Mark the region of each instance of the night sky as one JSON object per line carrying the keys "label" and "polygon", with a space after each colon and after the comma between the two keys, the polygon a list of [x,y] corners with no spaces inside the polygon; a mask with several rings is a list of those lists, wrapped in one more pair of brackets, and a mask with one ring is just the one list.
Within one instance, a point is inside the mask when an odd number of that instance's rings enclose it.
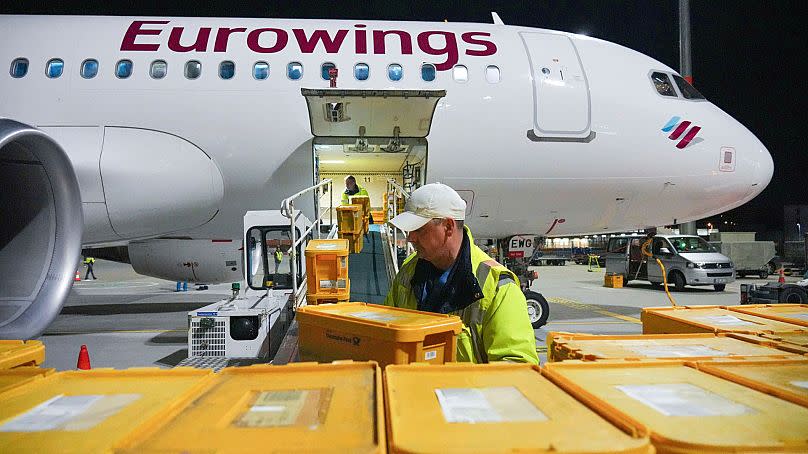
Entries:
{"label": "night sky", "polygon": [[[808,35],[797,1],[725,1],[691,0],[692,62],[695,86],[712,102],[738,120],[759,137],[773,155],[775,170],[772,182],[755,200],[723,215],[739,224],[736,229],[752,228],[773,231],[782,230],[784,204],[808,204],[808,151],[805,146],[805,96],[799,81],[803,79],[802,64],[808,48]],[[536,27],[586,34],[623,45],[648,55],[674,68],[679,69],[678,42],[678,4],[676,0],[636,1],[592,0],[510,2],[386,1],[304,1],[282,2],[235,1],[219,2],[189,1],[73,1],[59,2],[1,2],[0,13],[244,17],[410,20],[491,23],[490,11],[496,11],[506,24]]]}

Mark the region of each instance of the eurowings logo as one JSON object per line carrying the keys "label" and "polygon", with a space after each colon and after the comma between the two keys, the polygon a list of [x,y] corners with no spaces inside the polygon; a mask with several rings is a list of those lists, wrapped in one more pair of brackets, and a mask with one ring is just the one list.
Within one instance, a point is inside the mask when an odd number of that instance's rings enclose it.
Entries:
{"label": "eurowings logo", "polygon": [[679,149],[683,149],[689,145],[694,139],[700,130],[701,126],[692,125],[691,121],[680,121],[682,117],[674,116],[669,120],[661,130],[666,133],[672,131],[668,138],[671,140],[676,140],[681,139],[675,146]]}

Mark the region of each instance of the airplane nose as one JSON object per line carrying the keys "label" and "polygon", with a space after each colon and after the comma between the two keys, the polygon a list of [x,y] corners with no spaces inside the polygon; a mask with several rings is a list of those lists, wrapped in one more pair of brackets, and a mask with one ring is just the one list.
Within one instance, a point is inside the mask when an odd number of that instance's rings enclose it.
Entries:
{"label": "airplane nose", "polygon": [[752,179],[755,192],[758,194],[763,191],[772,179],[774,170],[774,164],[772,156],[768,150],[757,138],[753,136],[753,143],[757,145],[753,149],[754,151],[751,157],[750,162],[752,169]]}

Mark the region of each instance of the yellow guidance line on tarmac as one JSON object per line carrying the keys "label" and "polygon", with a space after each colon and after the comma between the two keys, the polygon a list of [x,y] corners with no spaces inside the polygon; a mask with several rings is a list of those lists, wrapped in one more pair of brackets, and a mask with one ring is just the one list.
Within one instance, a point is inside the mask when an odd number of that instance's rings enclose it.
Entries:
{"label": "yellow guidance line on tarmac", "polygon": [[557,297],[550,297],[546,299],[550,302],[581,310],[591,311],[599,314],[636,324],[642,324],[641,320],[637,318],[620,314],[603,309],[597,306],[577,302],[569,299]]}

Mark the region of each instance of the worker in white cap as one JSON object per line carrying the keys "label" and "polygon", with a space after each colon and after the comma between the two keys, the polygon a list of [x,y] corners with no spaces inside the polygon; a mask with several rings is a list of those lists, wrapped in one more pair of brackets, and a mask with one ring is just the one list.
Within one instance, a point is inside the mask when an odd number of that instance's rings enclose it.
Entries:
{"label": "worker in white cap", "polygon": [[464,224],[466,204],[453,188],[439,183],[433,183],[415,189],[405,204],[405,211],[390,220],[393,225],[408,233],[407,238],[417,252],[406,259],[392,283],[384,305],[460,316],[464,323],[463,332],[458,336],[457,360],[478,363],[508,361],[538,364],[534,332],[529,320],[526,301],[516,276],[505,267],[492,259],[473,243],[471,231]]}

